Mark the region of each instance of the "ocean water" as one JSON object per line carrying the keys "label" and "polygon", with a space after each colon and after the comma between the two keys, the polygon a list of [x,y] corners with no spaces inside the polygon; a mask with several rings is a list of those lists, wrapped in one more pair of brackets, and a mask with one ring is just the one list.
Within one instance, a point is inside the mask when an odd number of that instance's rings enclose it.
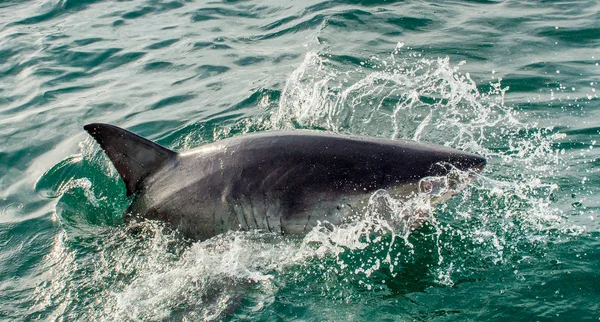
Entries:
{"label": "ocean water", "polygon": [[[250,0],[198,1],[7,0],[0,3],[0,320],[202,321],[206,320],[307,321],[438,321],[442,320],[571,321],[600,321],[600,99],[600,3],[596,1],[368,1],[352,0],[287,2]],[[423,141],[445,145],[486,156],[489,166],[462,193],[434,209],[429,223],[414,231],[393,231],[374,216],[330,231],[317,229],[301,239],[254,232],[231,232],[200,243],[189,242],[154,221],[131,227],[123,224],[123,213],[129,202],[117,172],[81,126],[93,121],[118,125],[178,151],[249,132],[298,128]],[[385,199],[395,212],[412,211],[379,192],[372,199]]]}

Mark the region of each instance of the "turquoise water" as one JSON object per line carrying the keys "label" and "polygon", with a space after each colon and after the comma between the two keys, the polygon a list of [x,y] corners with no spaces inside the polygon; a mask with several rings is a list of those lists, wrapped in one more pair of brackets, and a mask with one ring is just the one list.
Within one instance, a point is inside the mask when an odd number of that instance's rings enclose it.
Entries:
{"label": "turquoise water", "polygon": [[[0,320],[267,320],[271,321],[514,320],[600,320],[600,181],[598,177],[600,129],[600,4],[595,1],[312,1],[289,3],[278,1],[122,1],[64,0],[56,1],[3,1],[0,7]],[[104,122],[124,127],[178,151],[228,137],[262,130],[303,128],[431,142],[481,154],[490,160],[487,169],[464,191],[436,209],[430,223],[412,232],[392,232],[374,216],[332,231],[315,231],[301,239],[256,233],[232,233],[194,244],[152,222],[128,228],[121,220],[128,203],[123,185],[105,155],[81,128],[89,122]],[[397,212],[412,210],[391,202]]]}

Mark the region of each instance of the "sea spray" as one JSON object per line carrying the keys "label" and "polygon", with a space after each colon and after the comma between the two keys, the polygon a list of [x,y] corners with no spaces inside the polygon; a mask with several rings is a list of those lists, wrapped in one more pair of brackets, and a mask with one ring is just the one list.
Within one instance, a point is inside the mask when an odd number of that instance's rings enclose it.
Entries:
{"label": "sea spray", "polygon": [[[357,221],[338,227],[320,225],[302,239],[259,232],[230,232],[203,242],[190,243],[159,223],[146,222],[134,227],[116,226],[97,231],[98,237],[69,233],[87,222],[75,220],[55,241],[54,250],[46,259],[47,275],[36,289],[37,294],[55,294],[40,297],[34,310],[39,317],[66,315],[82,319],[215,319],[269,307],[280,292],[314,292],[332,300],[348,303],[359,300],[361,290],[384,294],[402,294],[435,285],[450,286],[459,280],[473,276],[490,265],[504,265],[523,252],[536,254],[537,245],[545,243],[550,233],[574,228],[565,224],[563,214],[552,207],[552,194],[557,188],[547,172],[563,162],[553,143],[557,134],[553,131],[520,121],[519,114],[503,102],[506,89],[497,82],[482,87],[459,69],[464,63],[453,64],[448,58],[423,58],[401,46],[389,57],[373,57],[359,68],[349,68],[328,55],[308,53],[304,61],[288,78],[278,103],[266,119],[261,111],[256,119],[244,119],[231,127],[213,128],[212,139],[226,137],[233,133],[269,129],[312,128],[339,132],[427,141],[478,153],[487,157],[489,170],[471,180],[470,185],[443,205],[432,206],[430,196],[420,194],[407,200],[396,199],[386,191],[376,191],[362,210],[357,210]],[[84,146],[81,155],[46,174],[51,177],[74,164],[89,163],[92,168],[103,169],[108,163]],[[60,198],[57,207],[59,220],[83,216],[68,206],[72,201]],[[107,191],[87,191],[95,196],[88,201],[93,207],[97,202],[117,209],[122,202],[100,196]],[[80,184],[66,183],[55,190],[60,197],[86,187]],[[411,221],[427,219],[425,225],[416,230]],[[509,149],[497,149],[497,143],[509,141]],[[104,169],[104,176],[115,179],[114,172]],[[63,182],[85,182],[67,176]],[[197,141],[185,139],[183,146]]]}

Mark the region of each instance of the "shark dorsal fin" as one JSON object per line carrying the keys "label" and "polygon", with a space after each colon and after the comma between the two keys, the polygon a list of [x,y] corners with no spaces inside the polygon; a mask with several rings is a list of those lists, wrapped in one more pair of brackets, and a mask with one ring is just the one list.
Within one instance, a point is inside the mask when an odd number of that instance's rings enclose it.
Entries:
{"label": "shark dorsal fin", "polygon": [[125,183],[127,191],[127,196],[134,194],[139,188],[139,184],[149,175],[157,171],[170,161],[176,159],[177,153],[133,133],[118,127],[111,125],[99,123],[93,123],[84,126],[85,130],[98,142],[109,158]]}

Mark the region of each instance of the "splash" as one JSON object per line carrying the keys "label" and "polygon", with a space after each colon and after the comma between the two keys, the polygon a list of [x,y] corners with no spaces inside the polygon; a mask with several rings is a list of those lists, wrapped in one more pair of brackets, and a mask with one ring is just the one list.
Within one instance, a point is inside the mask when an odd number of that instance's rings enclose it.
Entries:
{"label": "splash", "polygon": [[[113,227],[100,232],[101,237],[59,235],[52,253],[47,258],[47,272],[37,289],[38,303],[31,317],[48,318],[68,315],[78,319],[143,320],[161,319],[218,320],[226,316],[252,314],[271,307],[278,293],[315,291],[325,298],[348,302],[363,291],[406,294],[432,285],[452,286],[457,277],[471,276],[487,265],[504,265],[513,257],[523,256],[557,232],[577,233],[577,229],[566,223],[564,214],[553,206],[553,196],[559,188],[553,177],[564,162],[554,143],[561,136],[552,129],[521,122],[517,111],[505,104],[506,89],[499,82],[478,85],[468,73],[460,72],[464,62],[452,64],[448,58],[424,58],[399,45],[389,57],[372,57],[358,66],[350,66],[333,56],[308,53],[302,63],[288,78],[277,105],[268,119],[244,120],[232,127],[243,132],[261,129],[312,128],[338,132],[426,141],[481,154],[488,158],[489,166],[483,175],[460,173],[438,178],[428,178],[420,184],[421,191],[409,199],[396,199],[387,191],[375,191],[353,222],[337,227],[322,224],[301,239],[255,232],[231,232],[192,245],[158,223],[146,222],[133,227]],[[67,168],[87,163],[86,169],[96,169],[102,177],[119,181],[108,164],[87,142],[80,155],[54,169],[45,176],[69,178]],[[83,189],[83,197],[93,206],[85,211],[94,214],[105,204],[115,213],[112,198],[104,198],[101,191],[91,191],[85,178],[71,178],[54,188],[61,197]],[[230,136],[231,129],[213,129],[213,139]],[[469,185],[456,186],[457,177],[468,176]],[[435,199],[446,199],[448,193],[457,194],[445,204],[436,205]],[[69,200],[61,198],[57,208],[68,209]],[[73,216],[63,211],[57,214],[62,218]]]}
{"label": "splash", "polygon": [[[546,241],[553,232],[578,233],[582,229],[567,223],[565,213],[553,206],[553,199],[559,187],[555,182],[558,170],[566,162],[561,158],[556,142],[563,137],[551,128],[538,128],[536,124],[523,123],[518,111],[504,103],[508,87],[502,87],[500,79],[493,83],[477,84],[468,73],[460,72],[464,62],[453,65],[448,58],[425,58],[400,44],[389,57],[372,57],[358,66],[349,68],[335,56],[312,53],[308,53],[302,63],[287,80],[277,110],[272,113],[272,126],[279,129],[302,128],[326,129],[330,131],[426,141],[480,154],[488,159],[489,164],[485,175],[475,178],[470,187],[445,205],[424,210],[424,201],[414,198],[411,203],[395,200],[387,195],[373,195],[372,199],[384,200],[390,210],[404,218],[413,218],[420,222],[425,219],[433,228],[432,235],[438,255],[437,266],[432,272],[440,284],[451,285],[453,272],[469,270],[465,259],[449,255],[461,248],[475,246],[477,255],[487,259],[493,264],[505,263],[507,258],[521,251],[523,242],[529,245]],[[391,246],[383,258],[373,258],[374,270],[380,269],[383,262],[391,263]],[[410,241],[412,229],[398,232],[410,254],[413,246]],[[371,231],[391,231],[385,220],[376,223],[370,222]],[[349,250],[369,248],[365,246],[351,248],[352,242],[338,236],[341,232],[336,232],[336,239]],[[355,233],[365,227],[345,233],[358,239],[366,237]],[[457,245],[455,241],[457,237],[468,242]],[[370,218],[371,208],[363,218]],[[337,243],[329,242],[333,250]]]}
{"label": "splash", "polygon": [[314,247],[303,241],[257,232],[230,232],[199,243],[189,244],[160,223],[149,221],[124,229],[109,229],[99,233],[101,238],[69,239],[64,232],[57,236],[52,252],[47,256],[41,283],[36,288],[36,302],[31,317],[52,319],[61,316],[70,316],[78,319],[109,320],[162,320],[166,319],[219,320],[238,309],[242,302],[252,302],[255,310],[269,305],[278,289],[273,277],[292,267],[313,258],[321,258],[327,254],[315,252]]}
{"label": "splash", "polygon": [[504,106],[504,94],[507,89],[501,87],[499,83],[491,84],[490,93],[481,96],[476,85],[469,75],[460,73],[460,67],[464,62],[452,67],[448,58],[422,59],[414,61],[400,60],[395,54],[385,60],[373,56],[370,62],[354,70],[343,72],[338,71],[336,62],[315,53],[308,53],[303,62],[287,81],[277,110],[273,116],[274,128],[292,128],[298,126],[324,128],[331,131],[342,131],[395,138],[433,140],[460,148],[485,139],[491,128],[501,123],[505,126],[513,127],[519,124],[510,109]]}

